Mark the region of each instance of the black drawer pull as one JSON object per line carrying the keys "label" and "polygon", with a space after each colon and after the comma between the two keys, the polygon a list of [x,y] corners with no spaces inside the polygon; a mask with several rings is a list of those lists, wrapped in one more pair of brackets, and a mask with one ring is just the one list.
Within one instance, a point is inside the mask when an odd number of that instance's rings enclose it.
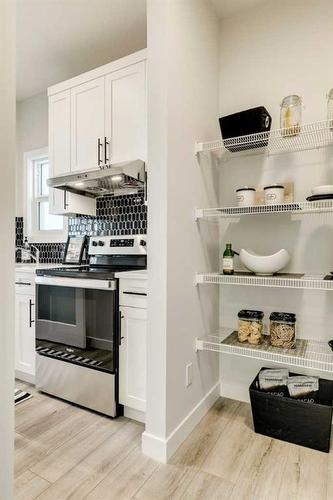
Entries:
{"label": "black drawer pull", "polygon": [[31,286],[31,283],[29,282],[15,282],[16,285],[20,285]]}
{"label": "black drawer pull", "polygon": [[123,294],[131,295],[146,296],[147,296],[147,293],[141,292],[143,293],[139,292],[134,292],[124,291]]}

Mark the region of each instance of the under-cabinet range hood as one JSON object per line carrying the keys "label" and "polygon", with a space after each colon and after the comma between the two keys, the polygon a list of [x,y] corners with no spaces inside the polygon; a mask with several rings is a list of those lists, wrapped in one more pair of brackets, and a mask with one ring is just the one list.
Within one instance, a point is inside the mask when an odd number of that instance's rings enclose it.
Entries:
{"label": "under-cabinet range hood", "polygon": [[145,163],[141,160],[135,160],[130,162],[110,164],[96,170],[68,174],[48,179],[47,183],[49,187],[56,188],[82,195],[92,197],[97,197],[111,194],[115,195],[132,193],[144,188],[146,175],[145,170]]}

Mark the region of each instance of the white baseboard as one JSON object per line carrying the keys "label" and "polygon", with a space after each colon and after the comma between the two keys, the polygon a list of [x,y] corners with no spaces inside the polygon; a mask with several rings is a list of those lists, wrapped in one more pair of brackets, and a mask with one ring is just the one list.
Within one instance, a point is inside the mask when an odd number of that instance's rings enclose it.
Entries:
{"label": "white baseboard", "polygon": [[125,406],[124,407],[124,416],[131,419],[135,420],[142,423],[145,423],[145,412],[141,411]]}
{"label": "white baseboard", "polygon": [[15,378],[21,381],[29,383],[34,385],[35,383],[35,376],[30,374],[25,373],[18,370],[15,370]]}
{"label": "white baseboard", "polygon": [[242,402],[249,403],[250,401],[249,392],[249,388],[247,384],[242,385],[230,383],[225,383],[224,381],[221,385],[220,393],[221,397],[227,398]]}
{"label": "white baseboard", "polygon": [[145,431],[142,436],[142,450],[144,454],[154,459],[163,463],[167,463],[168,461],[178,448],[220,396],[220,382],[217,382],[204,397],[169,435],[167,438],[161,438]]}

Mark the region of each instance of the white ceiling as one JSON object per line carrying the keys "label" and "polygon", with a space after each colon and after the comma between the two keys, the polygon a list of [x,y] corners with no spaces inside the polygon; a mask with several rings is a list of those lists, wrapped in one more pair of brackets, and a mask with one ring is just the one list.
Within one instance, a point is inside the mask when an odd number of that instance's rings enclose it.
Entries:
{"label": "white ceiling", "polygon": [[234,15],[241,11],[249,9],[256,6],[261,3],[269,1],[267,0],[211,0],[211,4],[212,3],[216,12],[221,19],[225,19]]}
{"label": "white ceiling", "polygon": [[145,47],[146,47],[146,0],[17,0],[17,99],[22,100],[46,90],[48,86],[67,79]]}

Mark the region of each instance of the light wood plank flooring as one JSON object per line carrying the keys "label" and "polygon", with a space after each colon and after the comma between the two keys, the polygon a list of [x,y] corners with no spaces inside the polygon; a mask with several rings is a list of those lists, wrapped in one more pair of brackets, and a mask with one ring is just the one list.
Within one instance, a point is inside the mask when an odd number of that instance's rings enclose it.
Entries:
{"label": "light wood plank flooring", "polygon": [[326,454],[257,435],[252,431],[250,405],[229,400],[219,400],[179,449],[168,465],[161,465],[141,454],[140,447],[142,425],[125,418],[113,420],[48,396],[35,392],[32,387],[22,383],[16,383],[19,387],[33,393],[34,397],[16,406],[16,500],[64,500],[68,499],[111,500],[160,500],[164,499],[209,500],[333,500],[333,452]]}

